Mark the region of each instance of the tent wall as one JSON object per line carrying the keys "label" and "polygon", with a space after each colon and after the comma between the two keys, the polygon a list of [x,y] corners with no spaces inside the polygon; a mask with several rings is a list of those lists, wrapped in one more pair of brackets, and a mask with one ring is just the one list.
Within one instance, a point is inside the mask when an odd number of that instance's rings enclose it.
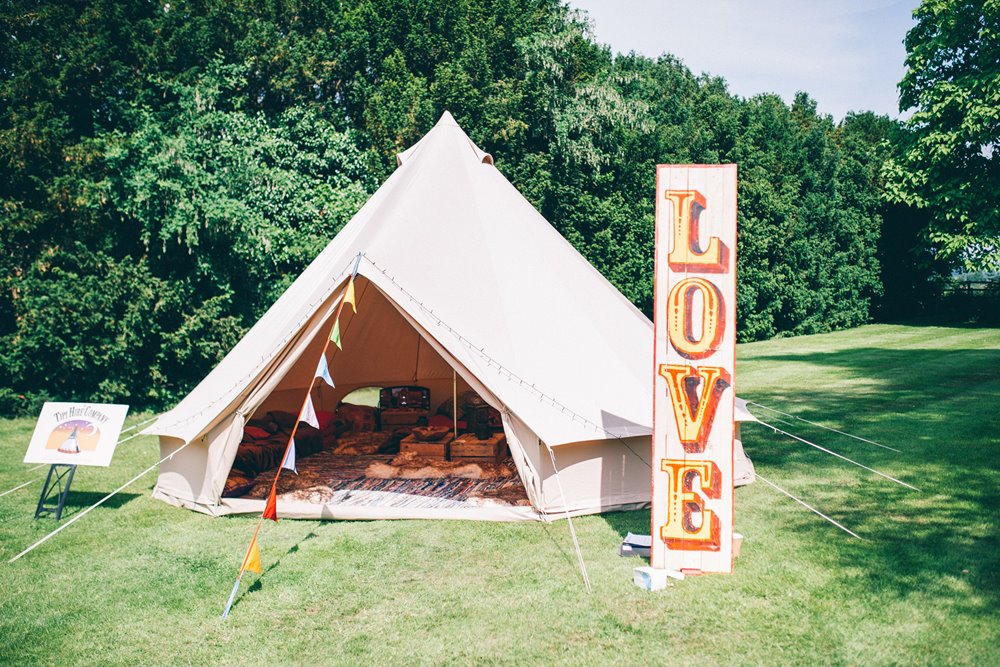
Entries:
{"label": "tent wall", "polygon": [[650,491],[651,476],[649,467],[650,437],[640,437],[565,445],[553,448],[558,472],[558,481],[545,444],[539,443],[539,472],[542,478],[540,502],[536,505],[543,513],[594,513],[638,505],[648,505],[651,496]]}
{"label": "tent wall", "polygon": [[196,503],[215,504],[220,496],[226,479],[230,471],[237,446],[242,435],[243,419],[237,414],[232,414],[229,418],[219,423],[200,439],[182,448],[183,443],[173,438],[160,436],[160,453],[161,459],[173,453],[172,457],[161,464],[159,477],[155,489],[156,493]]}

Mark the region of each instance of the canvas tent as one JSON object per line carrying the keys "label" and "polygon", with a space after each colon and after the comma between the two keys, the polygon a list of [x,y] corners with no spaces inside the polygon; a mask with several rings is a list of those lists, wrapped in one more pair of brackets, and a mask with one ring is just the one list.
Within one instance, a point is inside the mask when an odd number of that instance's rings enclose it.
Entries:
{"label": "canvas tent", "polygon": [[429,387],[435,404],[452,393],[453,376],[500,411],[511,454],[531,504],[527,506],[433,509],[279,502],[280,516],[308,518],[453,518],[514,520],[647,506],[650,499],[651,352],[654,334],[651,322],[570,246],[506,179],[446,112],[436,126],[416,144],[399,155],[396,171],[210,374],[185,398],[144,432],[159,435],[162,456],[178,453],[162,464],[154,496],[169,503],[213,514],[262,511],[264,501],[220,497],[247,419],[275,406],[295,410],[309,387],[333,312],[356,261],[358,314],[346,309],[342,319],[343,351],[331,345],[326,354],[337,388],[324,387],[317,400],[333,406],[356,387],[413,384]]}

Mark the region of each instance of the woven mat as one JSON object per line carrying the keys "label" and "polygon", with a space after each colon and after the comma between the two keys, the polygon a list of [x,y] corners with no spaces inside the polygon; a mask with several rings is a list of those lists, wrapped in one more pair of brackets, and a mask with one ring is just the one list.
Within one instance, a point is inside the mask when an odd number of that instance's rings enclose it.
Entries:
{"label": "woven mat", "polygon": [[[286,470],[280,475],[277,492],[280,499],[324,503],[371,506],[438,508],[478,506],[482,504],[513,505],[529,505],[527,495],[519,475],[490,479],[442,478],[412,479],[378,479],[365,477],[365,470],[373,462],[390,463],[394,455],[366,455],[350,456],[338,455],[331,451],[324,451],[297,460],[298,475]],[[277,468],[259,474],[251,490],[243,497],[261,499],[268,496]],[[513,460],[506,463],[513,468]]]}

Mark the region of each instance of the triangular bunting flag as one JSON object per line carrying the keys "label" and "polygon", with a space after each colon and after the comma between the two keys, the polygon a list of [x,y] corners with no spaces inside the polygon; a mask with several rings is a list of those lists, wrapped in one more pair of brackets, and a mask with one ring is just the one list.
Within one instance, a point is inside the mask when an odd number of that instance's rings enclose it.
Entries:
{"label": "triangular bunting flag", "polygon": [[315,377],[319,378],[325,381],[331,388],[335,387],[329,368],[328,363],[324,353],[321,357],[316,372]]}
{"label": "triangular bunting flag", "polygon": [[330,339],[338,348],[342,350],[341,338],[340,329],[339,318],[335,323]]}
{"label": "triangular bunting flag", "polygon": [[263,513],[261,518],[270,519],[277,522],[278,518],[276,510],[276,491],[273,485]]}
{"label": "triangular bunting flag", "polygon": [[[282,468],[287,469],[297,474],[296,463],[295,444],[294,439],[291,439],[284,459],[281,465]],[[311,407],[311,400],[310,405]],[[314,418],[315,420],[315,413]]]}
{"label": "triangular bunting flag", "polygon": [[246,571],[251,571],[262,575],[262,570],[259,550],[257,542],[256,534],[252,540],[244,560],[241,572]]}
{"label": "triangular bunting flag", "polygon": [[349,282],[345,291],[345,294],[343,298],[344,302],[350,304],[355,314],[357,313],[357,308],[355,298],[355,294],[354,281],[353,276]]}
{"label": "triangular bunting flag", "polygon": [[[317,429],[320,428],[318,420],[311,397],[310,395],[307,395],[305,404],[299,421],[307,423]],[[294,440],[292,446],[294,448]]]}

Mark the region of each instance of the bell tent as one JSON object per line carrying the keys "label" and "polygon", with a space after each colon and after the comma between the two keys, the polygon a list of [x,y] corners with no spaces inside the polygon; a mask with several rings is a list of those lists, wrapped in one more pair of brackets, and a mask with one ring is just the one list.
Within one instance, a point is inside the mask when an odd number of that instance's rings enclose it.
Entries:
{"label": "bell tent", "polygon": [[[283,414],[297,415],[306,395],[317,411],[340,416],[333,409],[358,388],[418,387],[428,397],[427,414],[446,404],[457,417],[456,395],[473,392],[494,410],[496,434],[507,443],[503,454],[524,499],[516,503],[469,496],[470,479],[430,480],[370,479],[362,465],[378,457],[350,456],[361,451],[384,456],[374,463],[391,463],[383,448],[393,426],[376,426],[366,437],[380,441],[377,451],[344,448],[348,434],[338,432],[311,457],[303,456],[297,435],[299,477],[286,470],[281,481],[313,483],[312,493],[279,494],[277,510],[282,517],[348,519],[421,518],[520,520],[648,506],[650,498],[651,367],[653,324],[580,255],[494,167],[492,157],[478,148],[447,112],[427,135],[397,157],[398,167],[372,197],[207,377],[185,398],[144,432],[159,435],[163,461],[153,496],[169,503],[216,515],[263,511],[265,499],[225,493],[254,423]],[[313,458],[335,465],[357,458],[350,483],[339,488],[307,465]],[[356,307],[339,309],[338,345],[328,344],[333,322],[352,273]],[[315,381],[318,367],[327,368],[335,386]]]}

